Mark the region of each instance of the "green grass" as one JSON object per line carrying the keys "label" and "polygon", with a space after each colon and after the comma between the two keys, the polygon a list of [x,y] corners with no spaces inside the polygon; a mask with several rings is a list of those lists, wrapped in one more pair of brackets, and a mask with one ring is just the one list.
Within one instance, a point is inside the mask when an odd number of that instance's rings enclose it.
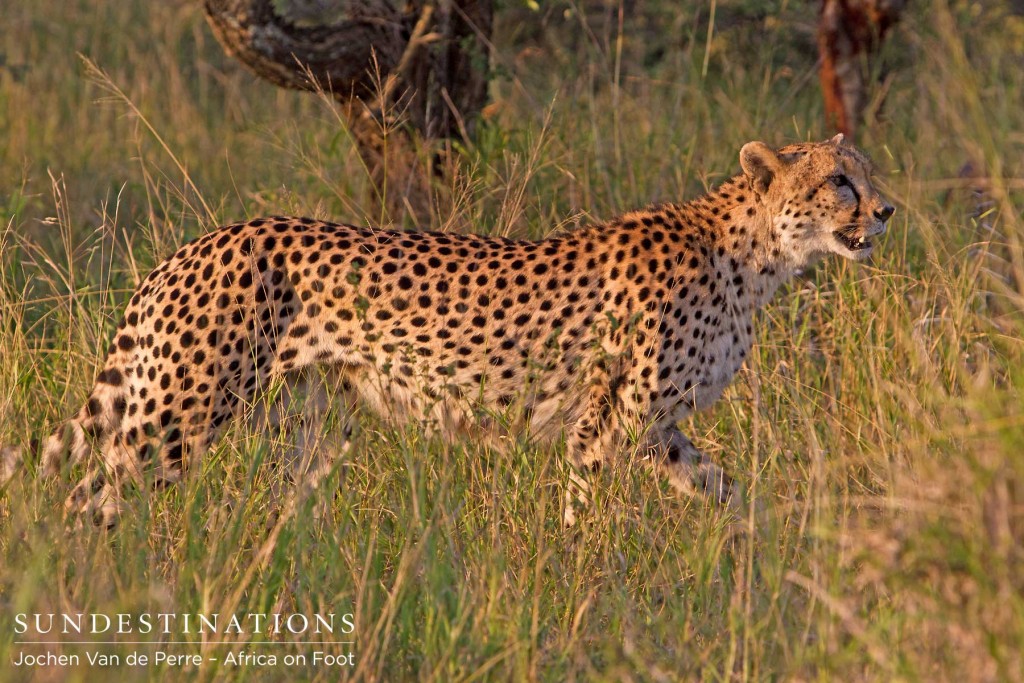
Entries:
{"label": "green grass", "polygon": [[[0,680],[108,680],[103,669],[17,670],[14,614],[26,612],[353,612],[355,668],[121,668],[122,680],[683,680],[1023,680],[1024,671],[1024,351],[1021,310],[1024,305],[1024,20],[981,3],[916,3],[884,50],[892,69],[872,93],[885,103],[860,136],[899,212],[871,264],[826,263],[787,286],[762,316],[756,353],[716,408],[685,425],[695,442],[731,470],[760,505],[754,516],[731,526],[721,512],[676,497],[642,467],[627,462],[595,476],[595,505],[578,531],[564,532],[559,524],[563,473],[557,454],[520,443],[502,455],[468,442],[448,445],[367,416],[326,518],[316,522],[310,501],[275,526],[266,494],[272,476],[262,439],[235,427],[181,487],[131,498],[119,529],[110,534],[70,528],[60,507],[70,482],[44,482],[28,471],[0,493]],[[130,290],[174,246],[222,222],[272,213],[292,213],[376,223],[366,174],[330,102],[258,83],[222,53],[203,23],[198,3],[42,2],[5,7],[0,97],[0,443],[23,443],[70,415],[84,400]],[[680,16],[657,3],[619,28],[617,10],[581,21],[572,4],[553,3],[537,14],[516,6],[499,23],[494,104],[433,214],[414,218],[423,227],[534,237],[661,199],[687,199],[736,170],[740,144],[825,138],[803,3],[722,2],[713,33],[706,9]],[[958,173],[968,160],[992,178],[983,213]],[[229,648],[194,637],[177,651],[214,654]],[[783,14],[757,20],[763,7]],[[307,645],[273,650],[309,653]],[[408,226],[412,216],[384,216]]]}

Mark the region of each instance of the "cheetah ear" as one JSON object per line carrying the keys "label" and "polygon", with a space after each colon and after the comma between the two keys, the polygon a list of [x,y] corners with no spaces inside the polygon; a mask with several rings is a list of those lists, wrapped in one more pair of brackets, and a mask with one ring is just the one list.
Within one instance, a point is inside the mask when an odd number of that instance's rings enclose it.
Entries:
{"label": "cheetah ear", "polygon": [[745,144],[740,151],[740,163],[744,173],[748,178],[753,188],[757,193],[762,194],[767,190],[776,175],[783,168],[783,163],[779,156],[770,148],[762,142],[755,141]]}

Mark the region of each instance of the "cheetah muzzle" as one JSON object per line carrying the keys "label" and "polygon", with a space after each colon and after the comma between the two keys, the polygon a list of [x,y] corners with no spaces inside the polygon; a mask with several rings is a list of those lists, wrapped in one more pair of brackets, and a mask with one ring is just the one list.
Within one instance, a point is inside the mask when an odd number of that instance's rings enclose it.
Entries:
{"label": "cheetah muzzle", "polygon": [[[496,237],[373,229],[294,218],[268,218],[222,227],[184,246],[145,277],[128,304],[96,383],[79,413],[41,444],[41,470],[54,475],[70,463],[87,462],[87,473],[68,498],[67,508],[109,526],[119,510],[122,486],[130,482],[155,486],[176,482],[212,444],[229,419],[243,417],[275,433],[280,456],[303,486],[314,487],[345,452],[357,427],[356,405],[451,436],[467,429],[502,436],[499,423],[526,430],[540,441],[564,441],[570,471],[563,517],[572,524],[575,503],[585,498],[584,468],[627,453],[640,457],[684,493],[735,503],[732,480],[677,429],[682,418],[715,402],[750,353],[755,315],[786,278],[828,253],[858,260],[868,256],[894,210],[873,189],[869,159],[838,136],[827,142],[790,145],[777,150],[753,141],[740,150],[741,173],[706,195],[684,204],[662,204],[540,241],[517,241]],[[0,472],[9,477],[20,454],[4,449]],[[341,424],[325,430],[327,414],[342,414]],[[518,417],[506,421],[479,418],[496,413]]]}

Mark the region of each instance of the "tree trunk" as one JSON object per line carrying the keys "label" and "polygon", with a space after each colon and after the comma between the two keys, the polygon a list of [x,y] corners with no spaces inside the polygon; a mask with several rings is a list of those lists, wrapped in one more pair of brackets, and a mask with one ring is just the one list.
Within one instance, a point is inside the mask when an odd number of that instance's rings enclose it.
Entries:
{"label": "tree trunk", "polygon": [[898,19],[907,0],[822,0],[818,31],[818,43],[820,63],[820,77],[826,116],[831,127],[853,140],[866,106],[866,75],[862,57],[875,51],[887,32]]}
{"label": "tree trunk", "polygon": [[259,76],[281,87],[329,92],[340,104],[379,194],[376,201],[395,221],[408,210],[417,216],[431,207],[431,177],[438,172],[439,140],[462,139],[471,134],[474,120],[487,100],[488,43],[493,17],[492,0],[413,1],[401,4],[387,0],[204,0],[205,15],[216,37],[226,51]]}

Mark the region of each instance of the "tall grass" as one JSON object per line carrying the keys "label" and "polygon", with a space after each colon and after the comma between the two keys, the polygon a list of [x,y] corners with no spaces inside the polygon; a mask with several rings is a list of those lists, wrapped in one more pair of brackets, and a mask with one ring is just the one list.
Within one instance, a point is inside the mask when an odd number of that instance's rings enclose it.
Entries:
{"label": "tall grass", "polygon": [[[69,482],[41,482],[29,470],[0,493],[0,679],[108,680],[103,669],[17,670],[13,614],[24,612],[353,612],[356,666],[343,670],[228,667],[120,669],[124,680],[628,680],[1024,680],[1024,351],[1022,347],[1024,139],[1024,22],[999,5],[944,1],[914,5],[885,49],[891,68],[875,91],[878,114],[861,136],[899,213],[871,264],[828,262],[793,282],[763,314],[754,356],[718,405],[685,426],[697,443],[734,473],[758,506],[742,521],[676,496],[631,462],[595,475],[595,505],[578,531],[562,530],[559,455],[521,442],[501,456],[470,441],[448,445],[368,415],[324,520],[312,515],[313,500],[276,522],[267,494],[275,474],[260,436],[235,427],[179,488],[130,498],[120,529],[110,535],[69,527],[60,506]],[[0,89],[0,443],[25,443],[71,413],[84,399],[128,294],[153,265],[182,241],[229,220],[275,212],[371,221],[367,175],[329,102],[258,83],[223,55],[203,24],[197,2],[42,2],[5,6]],[[736,150],[751,138],[774,143],[826,137],[802,20],[805,3],[719,2],[714,27],[706,6],[679,13],[654,2],[643,14],[580,14],[576,3],[555,3],[534,14],[522,9],[498,30],[494,103],[433,216],[419,218],[427,227],[535,237],[657,200],[690,197],[737,169]],[[179,649],[215,655],[231,649],[228,635]],[[309,646],[284,646],[275,652],[309,652]],[[783,13],[756,19],[763,6]],[[98,647],[124,655],[132,646]]]}

